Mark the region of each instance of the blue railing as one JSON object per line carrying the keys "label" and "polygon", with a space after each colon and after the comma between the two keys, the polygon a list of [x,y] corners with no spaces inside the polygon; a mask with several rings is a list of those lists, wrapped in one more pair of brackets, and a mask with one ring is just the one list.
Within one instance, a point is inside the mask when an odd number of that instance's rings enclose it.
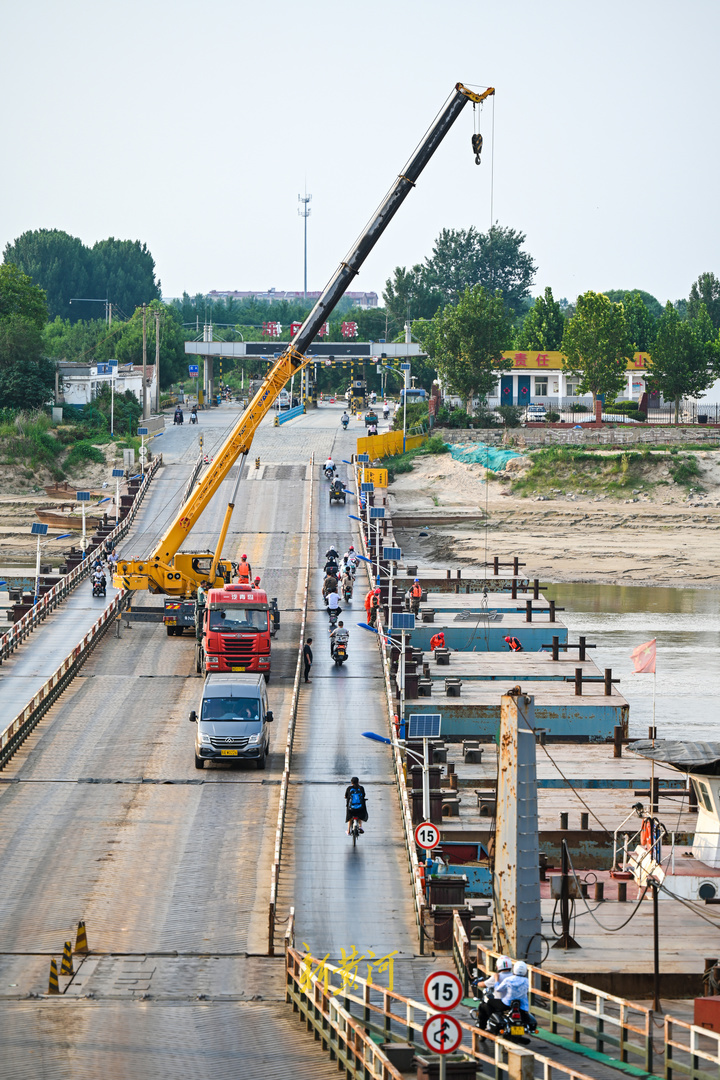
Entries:
{"label": "blue railing", "polygon": [[306,410],[304,405],[300,405],[292,409],[279,413],[275,421],[275,426],[280,426],[288,421],[304,414]]}

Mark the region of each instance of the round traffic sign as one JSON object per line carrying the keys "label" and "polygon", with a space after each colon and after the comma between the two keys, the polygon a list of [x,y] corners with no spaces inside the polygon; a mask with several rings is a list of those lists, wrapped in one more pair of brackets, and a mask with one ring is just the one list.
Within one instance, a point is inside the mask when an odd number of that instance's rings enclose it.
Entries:
{"label": "round traffic sign", "polygon": [[426,1045],[431,1052],[442,1054],[452,1053],[460,1044],[462,1040],[462,1029],[459,1023],[454,1017],[444,1014],[437,1014],[428,1018],[423,1028],[423,1037]]}
{"label": "round traffic sign", "polygon": [[431,850],[440,844],[440,835],[438,827],[432,823],[427,821],[421,823],[416,827],[414,835],[416,844],[420,847],[426,850]]}
{"label": "round traffic sign", "polygon": [[424,983],[423,991],[426,1002],[433,1008],[444,1011],[453,1009],[461,1002],[463,995],[463,988],[459,979],[453,972],[445,971],[436,971],[429,974]]}

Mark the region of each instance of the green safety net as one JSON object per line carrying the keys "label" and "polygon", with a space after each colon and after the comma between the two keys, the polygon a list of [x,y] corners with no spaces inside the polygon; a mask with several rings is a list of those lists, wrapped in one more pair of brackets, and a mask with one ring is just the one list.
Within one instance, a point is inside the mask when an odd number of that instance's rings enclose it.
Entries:
{"label": "green safety net", "polygon": [[497,472],[504,470],[507,464],[512,459],[522,455],[513,450],[496,448],[483,443],[471,443],[469,444],[448,444],[453,459],[464,463],[480,465],[492,471]]}

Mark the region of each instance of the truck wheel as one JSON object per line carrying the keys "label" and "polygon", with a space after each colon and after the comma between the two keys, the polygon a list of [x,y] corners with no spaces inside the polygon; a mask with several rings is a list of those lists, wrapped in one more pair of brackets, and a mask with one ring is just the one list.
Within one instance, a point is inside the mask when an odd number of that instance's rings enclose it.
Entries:
{"label": "truck wheel", "polygon": [[195,769],[203,769],[204,765],[204,760],[196,755],[195,756]]}
{"label": "truck wheel", "polygon": [[167,627],[166,625],[167,636],[173,636],[175,632],[175,627],[168,625]]}
{"label": "truck wheel", "polygon": [[266,766],[266,755],[264,751],[262,756],[256,760],[256,765],[258,770],[264,770]]}
{"label": "truck wheel", "polygon": [[196,672],[200,674],[202,673],[202,651],[200,647],[196,647],[195,656]]}

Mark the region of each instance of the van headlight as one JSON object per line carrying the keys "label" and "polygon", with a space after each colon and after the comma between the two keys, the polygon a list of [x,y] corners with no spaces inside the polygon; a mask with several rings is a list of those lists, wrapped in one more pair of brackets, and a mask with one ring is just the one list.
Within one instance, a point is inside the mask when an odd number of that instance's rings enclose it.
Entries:
{"label": "van headlight", "polygon": [[250,735],[248,740],[249,744],[256,744],[260,741],[261,735],[259,734]]}
{"label": "van headlight", "polygon": [[207,746],[211,745],[211,739],[208,733],[202,733],[200,739],[201,744]]}

